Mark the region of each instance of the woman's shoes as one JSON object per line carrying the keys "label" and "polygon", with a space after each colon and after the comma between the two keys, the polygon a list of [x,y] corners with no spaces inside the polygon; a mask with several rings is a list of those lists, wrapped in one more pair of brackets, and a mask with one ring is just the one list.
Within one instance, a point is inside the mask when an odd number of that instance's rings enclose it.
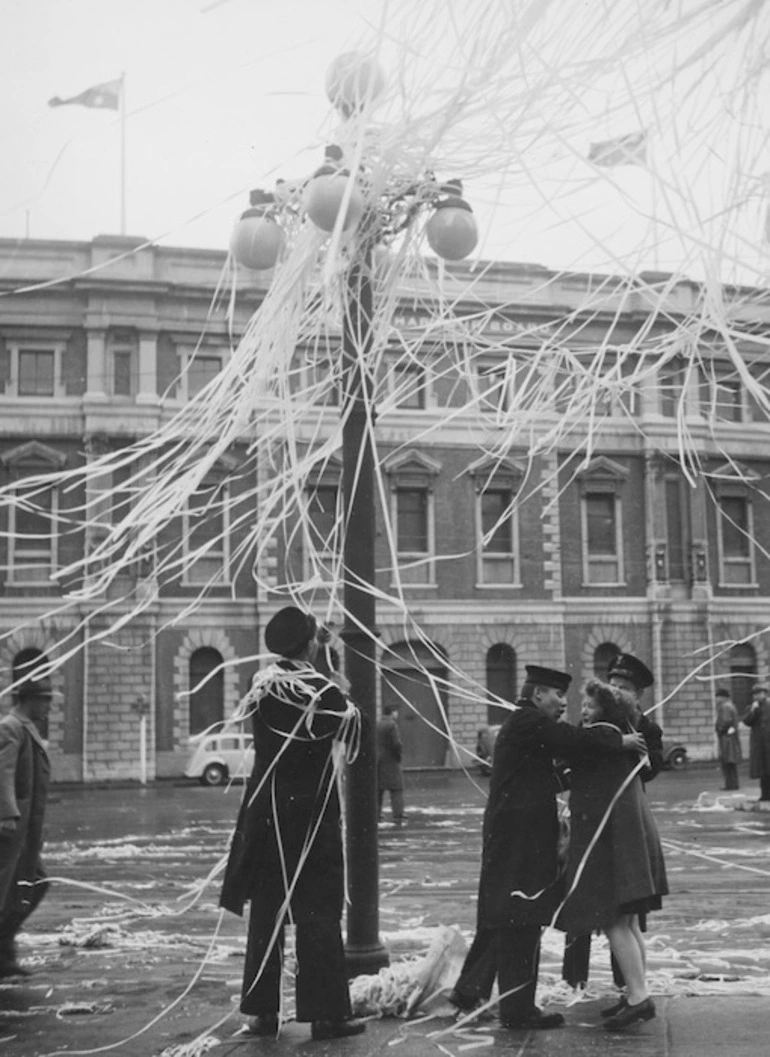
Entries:
{"label": "woman's shoes", "polygon": [[317,1041],[354,1036],[363,1033],[367,1027],[364,1021],[351,1018],[337,1021],[318,1020],[312,1021],[311,1032],[312,1039]]}
{"label": "woman's shoes", "polygon": [[621,995],[615,1004],[600,1011],[601,1018],[608,1018],[616,1016],[619,1013],[628,1005],[626,995]]}
{"label": "woman's shoes", "polygon": [[607,1031],[613,1031],[622,1030],[636,1022],[650,1020],[656,1016],[656,1009],[653,1000],[649,997],[641,1002],[634,1005],[628,1004],[615,1015],[606,1019],[604,1026]]}

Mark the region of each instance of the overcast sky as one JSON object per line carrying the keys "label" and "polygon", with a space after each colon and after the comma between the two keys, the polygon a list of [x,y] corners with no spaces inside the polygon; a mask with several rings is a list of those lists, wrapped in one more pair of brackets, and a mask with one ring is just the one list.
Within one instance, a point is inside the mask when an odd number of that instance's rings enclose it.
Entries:
{"label": "overcast sky", "polygon": [[[234,218],[246,206],[249,187],[272,184],[275,177],[303,177],[319,164],[330,107],[323,88],[330,61],[377,29],[386,0],[0,0],[0,29],[5,43],[0,100],[0,132],[4,161],[0,171],[0,237],[89,239],[100,233],[119,233],[121,220],[121,119],[117,112],[76,106],[48,107],[51,96],[69,97],[125,74],[126,112],[125,132],[127,233],[178,245],[226,248]],[[535,172],[529,185],[506,212],[491,212],[494,180],[465,187],[483,226],[482,256],[532,261],[551,267],[596,267],[610,251],[621,256],[631,246],[645,245],[639,267],[675,267],[676,238],[662,254],[650,236],[649,211],[664,212],[665,200],[654,191],[648,171],[627,167],[611,172],[612,185],[595,186],[579,201],[555,214],[544,207],[544,186]],[[626,195],[637,201],[636,213],[623,201]]]}

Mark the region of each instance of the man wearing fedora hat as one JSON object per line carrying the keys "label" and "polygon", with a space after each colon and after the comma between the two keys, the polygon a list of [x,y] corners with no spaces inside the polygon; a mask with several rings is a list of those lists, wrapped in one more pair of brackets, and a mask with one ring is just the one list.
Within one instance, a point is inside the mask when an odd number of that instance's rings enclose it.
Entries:
{"label": "man wearing fedora hat", "polygon": [[279,1033],[285,925],[295,925],[297,969],[296,984],[296,1020],[310,1021],[313,1040],[359,1035],[366,1026],[352,1016],[340,922],[344,895],[344,866],[337,778],[345,745],[355,745],[361,716],[340,690],[343,680],[334,670],[319,671],[314,662],[329,634],[317,627],[314,617],[293,605],[280,610],[265,627],[265,644],[280,659],[257,673],[240,711],[251,720],[254,736],[255,763],[245,791],[230,850],[220,901],[225,908],[241,916],[246,901],[251,903],[240,1010],[247,1015],[247,1031],[257,1036],[274,1037]]}
{"label": "man wearing fedora hat", "polygon": [[718,754],[724,782],[723,790],[736,790],[740,788],[738,773],[738,765],[742,759],[742,749],[738,729],[738,713],[727,689],[721,687],[715,691],[716,703],[715,729],[718,741]]}
{"label": "man wearing fedora hat", "polygon": [[562,1014],[542,1012],[535,1004],[542,927],[552,921],[564,895],[558,860],[559,825],[556,796],[560,781],[554,758],[567,759],[573,754],[643,752],[644,742],[638,734],[623,735],[610,726],[582,729],[558,722],[566,706],[565,694],[572,679],[567,673],[528,664],[526,678],[514,709],[499,731],[495,744],[488,800],[484,816],[482,861],[477,910],[477,932],[450,1000],[462,1011],[470,1011],[489,999],[496,978],[500,994],[499,1015],[505,1028],[550,1029],[565,1023]]}
{"label": "man wearing fedora hat", "polygon": [[24,922],[40,902],[48,887],[40,855],[43,843],[43,828],[50,772],[49,758],[37,726],[48,713],[52,696],[49,680],[29,677],[17,687],[14,708],[0,720],[0,977],[30,974],[17,960],[16,937]]}

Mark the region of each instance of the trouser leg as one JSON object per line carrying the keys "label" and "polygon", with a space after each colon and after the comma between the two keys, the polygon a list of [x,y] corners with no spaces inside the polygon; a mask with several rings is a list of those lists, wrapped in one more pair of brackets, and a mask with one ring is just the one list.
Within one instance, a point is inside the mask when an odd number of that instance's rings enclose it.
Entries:
{"label": "trouser leg", "polygon": [[770,800],[770,775],[761,777],[760,782],[760,795],[762,800]]}
{"label": "trouser leg", "polygon": [[391,807],[393,816],[396,821],[401,821],[404,817],[404,801],[403,790],[398,789],[396,790],[391,790]]}
{"label": "trouser leg", "polygon": [[378,789],[378,817],[381,821],[382,817],[385,794],[385,789]]}
{"label": "trouser leg", "polygon": [[536,1009],[535,999],[539,966],[541,926],[533,925],[517,928],[512,927],[500,929],[497,950],[497,976],[500,995],[500,1018],[503,1023],[519,1021],[531,1015]]}
{"label": "trouser leg", "polygon": [[723,766],[725,778],[725,789],[730,790],[737,790],[739,787],[737,763],[725,763]]}
{"label": "trouser leg", "polygon": [[240,1011],[250,1016],[279,1012],[280,1006],[281,980],[283,961],[284,935],[285,931],[283,922],[276,932],[276,907],[266,906],[258,901],[252,901],[250,910]]}
{"label": "trouser leg", "polygon": [[497,930],[489,929],[479,929],[466,956],[461,973],[454,987],[454,994],[459,1000],[459,1004],[471,1008],[476,1002],[489,1000],[497,973]]}
{"label": "trouser leg", "polygon": [[567,934],[565,941],[565,946],[562,969],[562,977],[571,987],[577,987],[586,984],[589,974],[591,944],[591,935],[574,936]]}
{"label": "trouser leg", "polygon": [[316,919],[296,923],[297,980],[296,985],[297,1011],[297,1021],[309,1021],[320,1020],[339,1021],[351,1017],[351,1008],[340,922],[332,919]]}

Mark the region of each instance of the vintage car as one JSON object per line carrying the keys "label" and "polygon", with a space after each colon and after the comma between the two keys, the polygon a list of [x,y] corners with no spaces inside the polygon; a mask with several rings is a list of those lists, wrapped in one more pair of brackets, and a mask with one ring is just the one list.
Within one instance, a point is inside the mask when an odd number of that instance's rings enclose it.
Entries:
{"label": "vintage car", "polygon": [[245,779],[251,772],[254,761],[253,739],[251,734],[247,734],[238,729],[222,729],[215,732],[206,732],[190,739],[190,753],[184,773],[186,777],[198,779],[204,786],[218,786],[231,779]]}

